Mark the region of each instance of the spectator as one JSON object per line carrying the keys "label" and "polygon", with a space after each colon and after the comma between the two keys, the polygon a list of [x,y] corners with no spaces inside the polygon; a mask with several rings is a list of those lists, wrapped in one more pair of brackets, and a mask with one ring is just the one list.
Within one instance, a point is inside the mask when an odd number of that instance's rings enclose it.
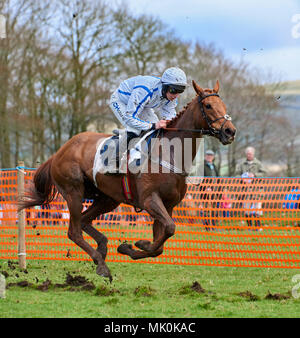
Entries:
{"label": "spectator", "polygon": [[189,216],[188,218],[188,222],[189,224],[193,224],[195,221],[196,215],[197,217],[195,205],[193,200],[193,196],[191,194],[187,194],[184,204],[184,207],[190,210],[187,210],[187,215]]}
{"label": "spectator", "polygon": [[293,186],[288,194],[285,195],[285,200],[292,201],[294,202],[289,202],[283,203],[283,208],[290,209],[299,209],[300,207],[300,203],[297,202],[300,201],[300,189],[298,189],[294,186]]}
{"label": "spectator", "polygon": [[215,153],[211,150],[207,150],[205,154],[204,169],[204,176],[215,176],[213,177],[219,176],[219,172],[214,163]]}
{"label": "spectator", "polygon": [[243,180],[243,183],[246,184],[245,191],[246,193],[244,197],[245,197],[245,201],[244,206],[246,219],[248,227],[250,227],[255,226],[257,229],[262,230],[261,227],[261,223],[259,219],[263,214],[262,208],[262,204],[260,201],[260,192],[255,192],[254,186],[253,185],[254,181],[249,177],[251,177],[248,173],[244,173],[242,176]]}
{"label": "spectator", "polygon": [[[49,222],[51,226],[51,224],[49,215],[49,211],[46,210],[49,210],[51,205],[43,204],[37,209],[41,211],[38,211],[38,218],[41,218],[42,221],[42,225],[49,225]],[[46,211],[44,211],[45,209]]]}
{"label": "spectator", "polygon": [[230,210],[232,206],[228,192],[228,190],[225,186],[223,194],[221,196],[221,200],[220,207],[223,211],[221,216],[224,218],[226,217],[230,217]]}
{"label": "spectator", "polygon": [[34,206],[31,210],[31,214],[30,216],[32,223],[33,228],[37,227],[35,226],[40,226],[41,224],[41,219],[40,221],[41,215],[42,214],[38,211],[42,208],[39,205],[38,206]]}
{"label": "spectator", "polygon": [[63,224],[68,224],[69,222],[70,216],[68,208],[66,203],[62,202],[61,203],[61,208]]}
{"label": "spectator", "polygon": [[252,147],[247,147],[245,151],[246,157],[244,161],[237,165],[236,172],[236,176],[242,176],[243,174],[247,174],[249,178],[256,177],[262,177],[266,175],[266,172],[262,164],[259,160],[255,158],[255,149]]}
{"label": "spectator", "polygon": [[214,231],[216,226],[217,226],[216,217],[217,217],[217,213],[214,209],[217,205],[216,206],[216,202],[212,201],[214,200],[214,195],[213,191],[211,187],[207,187],[205,190],[205,194],[203,196],[203,202],[201,206],[199,207],[203,210],[200,211],[200,217],[203,218],[202,223],[207,231],[211,231],[210,230]]}
{"label": "spectator", "polygon": [[18,216],[15,203],[10,200],[12,200],[12,196],[7,196],[2,198],[2,224],[8,224],[6,225],[14,224],[18,224]]}

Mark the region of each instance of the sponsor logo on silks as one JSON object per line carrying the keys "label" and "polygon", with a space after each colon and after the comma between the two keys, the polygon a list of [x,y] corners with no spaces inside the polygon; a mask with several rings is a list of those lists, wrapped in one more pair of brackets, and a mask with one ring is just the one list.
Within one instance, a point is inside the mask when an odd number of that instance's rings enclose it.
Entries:
{"label": "sponsor logo on silks", "polygon": [[117,102],[113,102],[113,106],[120,114],[120,111],[121,113],[120,108]]}

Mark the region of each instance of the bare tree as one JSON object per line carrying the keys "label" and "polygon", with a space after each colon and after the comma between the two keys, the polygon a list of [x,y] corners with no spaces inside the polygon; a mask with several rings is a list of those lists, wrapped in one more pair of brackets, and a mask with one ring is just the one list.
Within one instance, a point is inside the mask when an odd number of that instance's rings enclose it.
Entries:
{"label": "bare tree", "polygon": [[[0,0],[0,11],[7,17],[7,38],[0,40],[0,165],[8,167],[22,157],[33,165],[37,160],[43,161],[60,147],[68,138],[93,126],[95,130],[104,130],[110,128],[115,119],[108,106],[109,97],[121,80],[133,75],[144,74],[160,76],[164,69],[170,66],[178,66],[186,71],[189,81],[196,80],[203,87],[213,87],[217,79],[221,82],[220,93],[237,128],[236,142],[225,148],[216,140],[207,137],[207,146],[213,149],[218,155],[218,164],[226,175],[234,175],[235,167],[247,145],[253,145],[257,150],[258,157],[265,161],[276,161],[287,164],[289,175],[296,175],[299,161],[297,150],[297,140],[298,126],[291,127],[280,113],[275,113],[278,108],[275,92],[261,84],[261,74],[254,73],[245,62],[234,63],[213,46],[183,41],[159,19],[148,15],[135,15],[129,12],[124,3],[114,8],[106,0],[69,0],[47,0],[40,2],[33,0]],[[191,85],[180,98],[178,109],[182,108],[195,94]],[[281,144],[274,149],[274,143],[279,140]]]}
{"label": "bare tree", "polygon": [[[60,42],[64,47],[64,52],[70,60],[64,71],[66,77],[65,86],[65,90],[68,95],[68,101],[71,117],[71,123],[69,129],[69,137],[85,130],[91,120],[91,108],[93,104],[90,99],[90,88],[96,83],[107,80],[109,71],[111,54],[107,53],[114,43],[110,33],[111,27],[111,19],[109,9],[104,1],[99,1],[95,2],[89,1],[82,2],[77,0],[71,1],[61,0],[57,0],[57,11],[55,18],[59,18],[59,27],[56,27],[60,38]],[[101,99],[100,95],[94,99]]]}
{"label": "bare tree", "polygon": [[122,9],[118,8],[114,13],[114,24],[118,40],[119,52],[117,56],[117,60],[120,69],[128,75],[161,75],[162,69],[167,66],[173,65],[177,63],[180,58],[182,62],[182,49],[187,56],[187,50],[184,46],[185,44],[177,38],[171,30],[159,19],[149,15],[133,16],[125,5]]}

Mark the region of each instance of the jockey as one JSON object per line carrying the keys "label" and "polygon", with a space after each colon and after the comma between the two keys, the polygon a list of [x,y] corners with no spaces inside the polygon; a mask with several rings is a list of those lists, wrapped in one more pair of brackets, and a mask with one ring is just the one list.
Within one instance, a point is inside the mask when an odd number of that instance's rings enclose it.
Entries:
{"label": "jockey", "polygon": [[[148,131],[167,127],[167,122],[176,116],[177,97],[183,93],[187,85],[187,81],[185,73],[180,69],[176,67],[172,67],[165,70],[161,78],[153,76],[143,76],[139,75],[128,79],[122,82],[117,89],[111,96],[110,107],[117,118],[126,130],[125,137],[119,140],[119,153],[123,154],[126,150],[131,139],[139,136],[144,131]],[[112,159],[116,167],[116,158]],[[114,173],[110,169],[109,173]]]}

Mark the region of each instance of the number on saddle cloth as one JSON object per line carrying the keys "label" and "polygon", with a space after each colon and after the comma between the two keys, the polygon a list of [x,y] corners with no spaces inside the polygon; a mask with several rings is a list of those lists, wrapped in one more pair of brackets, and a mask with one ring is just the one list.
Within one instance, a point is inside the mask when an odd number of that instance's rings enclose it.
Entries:
{"label": "number on saddle cloth", "polygon": [[104,166],[108,166],[109,162],[112,162],[108,159],[112,159],[112,158],[116,160],[118,159],[119,151],[119,135],[113,135],[113,136],[105,140],[101,147],[100,151],[100,155],[103,156],[103,162]]}

